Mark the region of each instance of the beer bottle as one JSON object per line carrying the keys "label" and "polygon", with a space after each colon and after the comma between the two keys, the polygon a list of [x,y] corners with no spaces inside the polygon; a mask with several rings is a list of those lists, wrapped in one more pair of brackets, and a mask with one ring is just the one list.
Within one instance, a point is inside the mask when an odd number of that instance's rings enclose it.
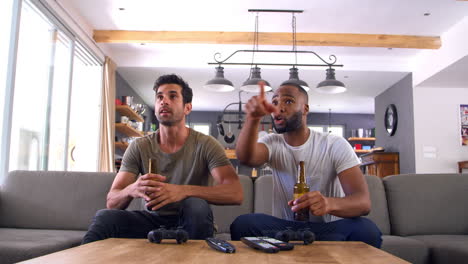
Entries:
{"label": "beer bottle", "polygon": [[[294,186],[294,199],[297,199],[303,195],[309,192],[309,187],[306,182],[305,172],[304,161],[300,161],[299,164],[298,169],[298,173],[297,182]],[[309,219],[309,210],[308,208],[304,208],[297,212],[294,212],[294,220],[297,221],[308,221]]]}

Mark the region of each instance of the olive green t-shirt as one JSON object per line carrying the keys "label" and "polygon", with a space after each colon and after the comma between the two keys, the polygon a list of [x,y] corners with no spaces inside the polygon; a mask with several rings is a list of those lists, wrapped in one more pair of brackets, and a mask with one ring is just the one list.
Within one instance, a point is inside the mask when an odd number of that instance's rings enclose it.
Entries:
{"label": "olive green t-shirt", "polygon": [[[138,177],[149,172],[149,161],[151,158],[151,173],[159,174],[167,177],[166,182],[171,184],[188,185],[208,186],[211,176],[210,171],[214,168],[231,164],[227,158],[223,148],[219,142],[211,136],[207,136],[190,128],[188,138],[184,144],[177,152],[168,154],[163,152],[160,148],[157,138],[159,130],[154,133],[144,137],[137,139],[131,143],[124,154],[120,170],[133,173]],[[170,215],[178,213],[178,202],[165,206],[156,212],[161,215]]]}

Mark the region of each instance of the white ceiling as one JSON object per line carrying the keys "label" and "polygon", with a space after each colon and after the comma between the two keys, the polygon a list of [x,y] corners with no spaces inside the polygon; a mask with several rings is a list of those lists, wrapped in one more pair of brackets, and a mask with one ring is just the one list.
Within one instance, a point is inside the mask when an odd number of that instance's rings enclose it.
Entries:
{"label": "white ceiling", "polygon": [[[210,0],[189,1],[179,0],[164,1],[144,0],[58,0],[65,6],[83,18],[93,28],[99,30],[210,31],[253,31],[255,14],[247,12],[247,9],[297,9],[304,10],[303,14],[297,14],[297,32],[324,33],[352,33],[439,36],[468,14],[468,2],[449,0],[363,0],[359,1],[343,0],[320,1],[316,0],[242,0],[232,1]],[[118,71],[123,77],[144,99],[146,104],[153,105],[153,96],[152,85],[157,77],[166,73],[175,73],[186,79],[194,90],[193,110],[221,110],[230,102],[238,101],[238,92],[224,93],[214,93],[203,90],[202,85],[214,76],[214,67],[206,64],[212,62],[214,53],[220,52],[224,58],[238,49],[251,49],[251,45],[175,44],[150,44],[98,43],[118,65]],[[313,91],[309,92],[311,112],[328,112],[329,107],[335,113],[374,113],[374,97],[379,94],[411,72],[410,61],[420,51],[415,49],[362,48],[340,47],[298,47],[298,50],[313,50],[326,59],[330,54],[336,55],[340,64],[344,64],[343,68],[336,68],[337,78],[345,83],[348,89],[345,94],[331,95],[319,94]],[[259,13],[259,32],[291,32],[291,14]],[[275,87],[288,78],[288,69],[283,67],[262,67],[262,77],[267,80]],[[298,75],[312,87],[325,78],[325,69],[316,67],[301,67]],[[238,88],[249,75],[249,66],[225,67],[225,75]],[[264,57],[256,57],[256,62],[291,62],[291,57],[271,55]],[[298,63],[317,63],[311,56],[298,55]],[[260,49],[275,49],[292,50],[289,46],[260,46]],[[236,61],[250,62],[251,58],[247,56]],[[242,93],[242,101],[246,101],[250,95]]]}

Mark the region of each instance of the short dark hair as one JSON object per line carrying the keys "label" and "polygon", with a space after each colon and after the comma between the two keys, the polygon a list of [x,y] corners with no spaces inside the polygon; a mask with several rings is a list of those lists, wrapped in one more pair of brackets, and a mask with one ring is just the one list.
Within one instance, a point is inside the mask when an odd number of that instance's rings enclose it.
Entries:
{"label": "short dark hair", "polygon": [[298,88],[299,91],[304,95],[305,99],[305,103],[308,104],[308,94],[306,90],[301,86],[295,83],[294,83],[285,82],[280,85],[282,86],[293,86],[297,88]]}
{"label": "short dark hair", "polygon": [[161,85],[168,84],[176,84],[180,86],[181,86],[182,90],[181,91],[183,98],[184,105],[185,104],[190,103],[192,102],[193,94],[192,90],[187,83],[182,78],[177,75],[173,74],[169,74],[167,75],[163,75],[159,77],[156,81],[154,85],[153,90],[157,93],[158,89]]}

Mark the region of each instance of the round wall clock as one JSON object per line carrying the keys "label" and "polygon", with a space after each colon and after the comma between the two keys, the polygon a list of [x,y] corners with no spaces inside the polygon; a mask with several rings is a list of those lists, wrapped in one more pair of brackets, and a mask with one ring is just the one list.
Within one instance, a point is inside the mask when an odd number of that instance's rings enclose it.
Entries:
{"label": "round wall clock", "polygon": [[387,106],[385,113],[385,127],[389,135],[392,136],[395,134],[397,128],[398,118],[396,107],[394,104],[389,104],[391,105]]}

